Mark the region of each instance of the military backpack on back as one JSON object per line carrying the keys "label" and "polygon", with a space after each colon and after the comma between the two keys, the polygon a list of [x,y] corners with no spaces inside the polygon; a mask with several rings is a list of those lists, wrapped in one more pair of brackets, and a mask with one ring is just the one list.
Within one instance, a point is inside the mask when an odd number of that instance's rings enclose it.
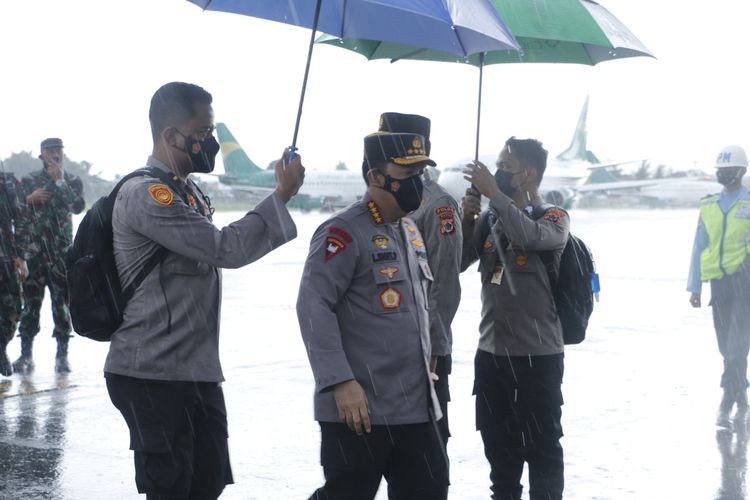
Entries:
{"label": "military backpack on back", "polygon": [[137,288],[155,266],[161,262],[168,252],[163,246],[149,259],[131,283],[124,290],[121,286],[116,266],[113,245],[112,217],[115,199],[120,188],[128,180],[134,177],[148,175],[172,184],[168,174],[156,168],[145,168],[134,171],[121,179],[109,195],[101,198],[88,210],[78,227],[73,243],[69,249],[66,257],[68,284],[70,295],[70,312],[74,330],[80,335],[98,341],[108,341],[120,325],[125,307]]}
{"label": "military backpack on back", "polygon": [[[598,286],[598,278],[596,274],[592,254],[590,250],[582,240],[571,233],[561,255],[559,265],[555,266],[553,252],[541,252],[540,256],[546,267],[549,276],[555,303],[562,327],[564,344],[568,345],[581,343],[585,338],[587,326],[594,307],[594,285]],[[532,216],[535,220],[541,218],[554,205],[543,205],[536,208]]]}

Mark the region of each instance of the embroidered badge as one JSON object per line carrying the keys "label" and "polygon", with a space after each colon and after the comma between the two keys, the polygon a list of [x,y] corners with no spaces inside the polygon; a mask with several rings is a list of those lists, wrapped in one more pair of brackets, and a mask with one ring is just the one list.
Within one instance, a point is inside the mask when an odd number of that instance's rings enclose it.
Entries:
{"label": "embroidered badge", "polygon": [[325,262],[327,262],[335,256],[339,254],[346,248],[346,244],[338,238],[334,236],[329,236],[326,238],[325,247],[326,252],[325,257]]}
{"label": "embroidered badge", "polygon": [[399,269],[396,267],[386,266],[386,267],[379,269],[379,273],[385,276],[389,279],[393,279],[394,276],[398,273]]}
{"label": "embroidered badge", "polygon": [[516,265],[520,267],[526,266],[528,264],[528,260],[527,256],[523,255],[520,255],[516,256],[515,261]]}
{"label": "embroidered badge", "polygon": [[543,220],[549,221],[555,223],[556,223],[566,215],[565,211],[555,208],[551,208],[544,214]]}
{"label": "embroidered badge", "polygon": [[380,301],[383,308],[389,310],[399,309],[401,304],[401,293],[394,288],[389,287],[380,293]]}
{"label": "embroidered badge", "polygon": [[455,226],[454,211],[453,207],[449,206],[443,206],[445,207],[440,207],[435,210],[436,215],[440,218],[440,230],[441,234],[446,235],[450,235],[455,233]]}
{"label": "embroidered badge", "polygon": [[351,236],[345,231],[344,230],[334,226],[329,227],[329,229],[330,233],[338,236],[343,239],[346,243],[352,243],[353,240]]}
{"label": "embroidered badge", "polygon": [[400,182],[393,180],[395,181],[391,181],[390,187],[392,192],[398,192],[400,189]]}
{"label": "embroidered badge", "polygon": [[368,209],[373,220],[377,225],[382,225],[385,221],[381,214],[377,205],[374,201],[370,200],[367,204]]}
{"label": "embroidered badge", "polygon": [[387,249],[389,244],[389,238],[383,235],[378,234],[372,237],[372,242],[379,248],[383,249]]}
{"label": "embroidered badge", "polygon": [[149,187],[148,191],[150,195],[154,201],[161,205],[167,206],[171,204],[173,200],[173,193],[167,185],[163,184],[154,184]]}
{"label": "embroidered badge", "polygon": [[422,240],[420,239],[412,239],[410,241],[413,247],[421,249],[424,248],[424,244]]}
{"label": "embroidered badge", "polygon": [[417,232],[417,231],[416,227],[411,224],[407,223],[405,223],[407,231],[412,234],[416,234]]}
{"label": "embroidered badge", "polygon": [[191,207],[195,208],[197,205],[195,197],[191,194],[188,194],[187,199],[188,197],[188,202]]}

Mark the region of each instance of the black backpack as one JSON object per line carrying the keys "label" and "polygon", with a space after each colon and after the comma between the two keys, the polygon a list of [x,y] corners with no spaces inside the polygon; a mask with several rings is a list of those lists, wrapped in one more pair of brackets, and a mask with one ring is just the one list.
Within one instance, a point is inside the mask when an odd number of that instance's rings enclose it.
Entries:
{"label": "black backpack", "polygon": [[[581,343],[585,338],[587,325],[594,308],[594,295],[591,282],[598,281],[591,251],[581,239],[570,233],[568,240],[562,252],[559,264],[556,269],[553,252],[541,252],[540,257],[547,267],[555,303],[562,327],[564,344],[568,345]],[[553,205],[543,205],[536,208],[532,215],[534,219],[542,218]]]}
{"label": "black backpack", "polygon": [[134,171],[120,180],[110,194],[97,200],[87,212],[78,227],[72,246],[68,249],[66,257],[68,286],[70,294],[70,303],[69,307],[74,331],[80,335],[98,341],[109,341],[122,322],[122,317],[125,307],[137,288],[153,269],[158,264],[165,258],[168,252],[163,246],[149,259],[130,285],[126,289],[121,288],[114,256],[112,218],[114,204],[118,191],[125,182],[132,178],[147,175],[158,178],[173,187],[170,175],[154,167],[149,167]]}

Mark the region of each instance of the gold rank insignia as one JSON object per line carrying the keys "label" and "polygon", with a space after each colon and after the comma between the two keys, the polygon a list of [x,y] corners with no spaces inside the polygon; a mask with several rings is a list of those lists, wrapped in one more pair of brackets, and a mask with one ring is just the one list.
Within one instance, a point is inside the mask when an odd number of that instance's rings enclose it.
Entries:
{"label": "gold rank insignia", "polygon": [[420,239],[414,239],[410,241],[412,245],[417,248],[424,248],[424,244],[422,240]]}
{"label": "gold rank insignia", "polygon": [[523,255],[520,255],[516,256],[515,261],[516,265],[522,267],[527,265],[528,261],[528,260],[527,256]]}
{"label": "gold rank insignia", "polygon": [[418,137],[413,139],[412,144],[413,148],[417,149],[421,149],[422,147],[422,142]]}
{"label": "gold rank insignia", "polygon": [[165,184],[154,184],[149,187],[148,191],[153,200],[159,204],[165,206],[167,206],[171,204],[173,200],[173,194],[169,187]]}
{"label": "gold rank insignia", "polygon": [[385,221],[381,214],[377,205],[374,201],[370,200],[367,204],[368,209],[373,220],[377,225],[382,225]]}
{"label": "gold rank insignia", "polygon": [[401,302],[401,294],[396,288],[389,287],[380,293],[380,301],[383,308],[389,310],[399,309]]}

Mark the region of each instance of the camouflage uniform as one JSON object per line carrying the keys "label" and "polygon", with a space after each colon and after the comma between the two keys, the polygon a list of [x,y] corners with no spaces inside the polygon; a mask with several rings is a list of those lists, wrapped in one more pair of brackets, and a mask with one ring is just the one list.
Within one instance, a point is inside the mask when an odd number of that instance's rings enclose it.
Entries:
{"label": "camouflage uniform", "polygon": [[17,238],[22,244],[29,271],[29,278],[23,283],[24,306],[20,322],[19,330],[22,341],[22,357],[27,346],[29,358],[33,338],[39,331],[39,318],[45,287],[50,288],[54,325],[53,336],[58,339],[58,347],[63,340],[67,354],[67,340],[70,336],[71,325],[68,307],[69,299],[66,278],[65,254],[72,241],[72,213],[76,214],[81,213],[85,206],[82,181],[76,176],[65,172],[63,180],[56,181],[44,169],[22,177],[20,198],[25,201],[27,196],[37,189],[43,189],[53,194],[45,204],[23,204],[23,214],[24,222]]}
{"label": "camouflage uniform", "polygon": [[19,184],[13,174],[5,174],[3,171],[0,175],[0,365],[7,365],[6,367],[0,366],[0,370],[7,374],[9,366],[5,352],[5,348],[14,335],[20,314],[22,304],[21,300],[20,285],[14,262],[15,257],[22,257],[22,251],[15,241],[14,229],[18,226],[20,213],[17,195]]}

